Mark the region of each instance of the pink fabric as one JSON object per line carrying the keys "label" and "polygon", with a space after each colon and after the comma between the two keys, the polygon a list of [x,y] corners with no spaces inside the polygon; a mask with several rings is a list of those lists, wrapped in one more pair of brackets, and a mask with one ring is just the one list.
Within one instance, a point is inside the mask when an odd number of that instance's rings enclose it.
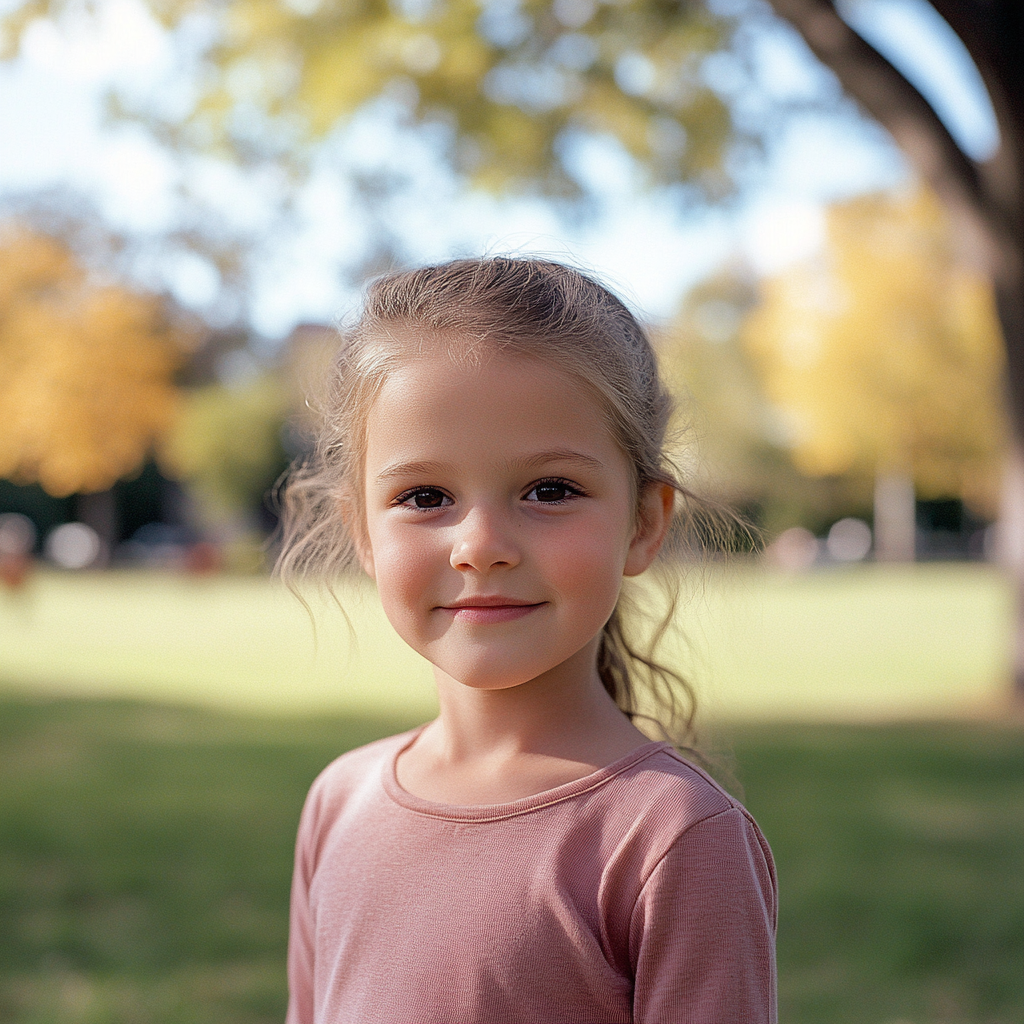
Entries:
{"label": "pink fabric", "polygon": [[614,1024],[767,1024],[776,1020],[775,962],[776,884],[771,852],[753,819],[733,798],[666,744],[653,743],[583,779],[511,804],[464,807],[425,802],[399,788],[394,763],[415,732],[373,743],[336,759],[314,782],[300,821],[292,895],[287,1024],[501,1024]]}

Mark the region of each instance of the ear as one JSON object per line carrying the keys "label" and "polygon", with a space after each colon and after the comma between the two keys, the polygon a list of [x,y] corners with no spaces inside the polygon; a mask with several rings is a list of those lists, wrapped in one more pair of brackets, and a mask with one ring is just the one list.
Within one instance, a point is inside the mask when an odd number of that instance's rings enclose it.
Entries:
{"label": "ear", "polygon": [[646,570],[654,560],[664,541],[671,523],[677,491],[671,485],[663,482],[651,482],[644,488],[640,499],[636,530],[630,544],[624,569],[624,576],[636,576]]}
{"label": "ear", "polygon": [[363,570],[370,578],[375,580],[374,566],[372,548],[366,531],[364,517],[360,515],[356,505],[350,496],[344,496],[339,499],[339,506],[343,520],[352,538],[358,562]]}

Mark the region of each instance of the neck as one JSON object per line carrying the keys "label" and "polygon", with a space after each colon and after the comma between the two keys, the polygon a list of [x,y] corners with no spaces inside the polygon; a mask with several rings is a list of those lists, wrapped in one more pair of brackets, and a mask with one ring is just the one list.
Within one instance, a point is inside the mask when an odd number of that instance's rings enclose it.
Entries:
{"label": "neck", "polygon": [[472,688],[435,669],[441,714],[400,757],[397,766],[399,784],[415,795],[440,802],[462,804],[502,803],[544,792],[587,775],[617,760],[648,742],[617,707],[603,687],[596,671],[596,640],[553,671],[518,685],[492,690]]}
{"label": "neck", "polygon": [[434,727],[438,753],[453,763],[537,755],[601,766],[647,741],[619,709],[605,689],[596,670],[597,638],[588,646],[546,674],[518,685],[494,690],[471,688],[435,669],[441,714]]}

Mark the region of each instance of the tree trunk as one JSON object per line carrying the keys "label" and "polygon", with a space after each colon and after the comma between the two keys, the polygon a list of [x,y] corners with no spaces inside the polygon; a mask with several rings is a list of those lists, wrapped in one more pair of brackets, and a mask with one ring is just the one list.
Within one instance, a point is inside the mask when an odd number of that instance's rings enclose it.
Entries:
{"label": "tree trunk", "polygon": [[[1024,448],[1018,443],[1013,446],[1009,454],[1003,486],[1001,506],[997,537],[997,559],[1013,580],[1017,606],[1018,627],[1024,614]],[[1015,694],[1018,700],[1024,702],[1024,628],[1017,628],[1012,658],[1012,668]]]}
{"label": "tree trunk", "polygon": [[892,562],[914,562],[916,553],[916,514],[914,485],[911,477],[901,474],[878,475],[874,493],[874,553],[877,561]]}
{"label": "tree trunk", "polygon": [[100,550],[93,564],[97,569],[108,566],[114,548],[118,540],[118,528],[116,498],[112,489],[100,492],[79,495],[76,504],[76,514],[79,521],[91,527],[98,535],[100,542]]}
{"label": "tree trunk", "polygon": [[1024,707],[1024,227],[1018,234],[1018,245],[1004,244],[997,252],[994,275],[997,305],[1007,349],[1007,387],[1011,421],[1011,435],[1000,509],[998,560],[1012,582],[1016,600],[1014,640],[1011,657],[1013,698],[1018,705]]}

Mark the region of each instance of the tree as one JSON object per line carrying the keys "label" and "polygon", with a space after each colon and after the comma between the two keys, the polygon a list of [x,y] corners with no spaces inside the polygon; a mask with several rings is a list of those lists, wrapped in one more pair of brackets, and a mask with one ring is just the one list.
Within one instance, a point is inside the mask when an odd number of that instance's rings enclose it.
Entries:
{"label": "tree", "polygon": [[254,528],[254,516],[272,486],[289,461],[282,444],[282,430],[293,401],[280,377],[264,371],[233,386],[213,383],[190,391],[183,399],[181,414],[162,440],[159,449],[160,468],[168,475],[185,483],[199,504],[200,513],[208,525],[239,532]]}
{"label": "tree", "polygon": [[979,164],[963,152],[927,100],[890,62],[841,20],[834,0],[769,0],[777,13],[796,27],[817,57],[834,71],[842,86],[884,127],[951,212],[956,226],[973,234],[995,288],[996,301],[1007,350],[1011,408],[1018,435],[1024,434],[1024,7],[1016,0],[931,0],[932,5],[960,37],[977,66],[992,101],[1000,131],[999,149],[990,160]]}
{"label": "tree", "polygon": [[[218,10],[208,75],[199,84],[197,102],[184,122],[171,127],[179,144],[229,148],[244,157],[270,152],[295,154],[368,101],[386,95],[406,104],[416,117],[449,126],[452,158],[480,180],[493,183],[530,182],[556,194],[576,188],[563,159],[578,133],[609,133],[652,170],[655,180],[689,182],[714,195],[727,186],[722,159],[737,130],[722,99],[701,79],[702,58],[726,46],[740,15],[712,14],[703,3],[644,0],[602,5],[592,0],[524,0],[519,4],[461,0],[342,3],[338,0],[227,0]],[[983,165],[964,154],[927,101],[900,72],[841,19],[836,0],[769,0],[776,13],[794,25],[851,96],[886,128],[941,199],[984,249],[1007,347],[1011,405],[1018,434],[1024,434],[1024,7],[1016,0],[930,0],[964,42],[990,92],[1001,132],[1000,150]],[[29,0],[2,19],[9,50],[32,18],[81,10],[76,0]],[[168,25],[178,26],[198,11],[194,0],[149,0],[152,11]]]}
{"label": "tree", "polygon": [[741,343],[741,329],[759,295],[751,273],[736,265],[723,270],[692,290],[671,322],[655,331],[654,338],[661,366],[679,403],[673,425],[680,466],[684,473],[705,476],[700,489],[746,514],[770,536],[799,520],[825,526],[839,516],[830,514],[837,503],[847,509],[852,496],[830,481],[823,483],[799,473],[784,442],[777,413],[767,399],[753,359]]}
{"label": "tree", "polygon": [[839,13],[840,0],[769,0],[775,11],[798,30],[817,57],[835,73],[844,89],[886,128],[914,166],[948,208],[960,230],[969,234],[993,283],[1007,360],[1007,389],[1015,443],[1005,486],[1004,513],[1004,557],[1017,579],[1018,613],[1013,673],[1017,698],[1024,699],[1024,392],[1024,6],[1017,0],[929,0],[962,41],[982,76],[994,109],[1000,133],[999,149],[991,159],[979,164],[962,151],[927,100],[892,64],[845,23]]}
{"label": "tree", "polygon": [[[294,163],[305,149],[366,103],[388,96],[417,120],[446,128],[449,157],[476,182],[492,186],[532,184],[555,196],[579,191],[565,161],[574,139],[582,133],[612,135],[650,168],[656,181],[686,181],[705,193],[719,195],[728,187],[722,158],[736,131],[724,102],[700,77],[702,58],[727,44],[736,20],[711,13],[703,4],[639,0],[610,4],[587,0],[526,0],[516,3],[446,0],[435,2],[371,0],[228,0],[216,9],[217,29],[194,107],[182,122],[164,126],[179,145],[222,149],[248,160],[277,156]],[[30,0],[3,19],[10,47],[33,17],[81,10],[76,0]],[[181,24],[197,11],[191,0],[150,0],[151,11],[169,27]]]}
{"label": "tree", "polygon": [[0,476],[18,483],[39,483],[52,496],[105,491],[119,479],[139,470],[158,437],[169,427],[177,409],[179,397],[173,374],[197,335],[174,319],[165,300],[116,285],[95,283],[65,244],[10,223],[0,233],[0,447]]}
{"label": "tree", "polygon": [[[745,342],[760,366],[767,393],[786,414],[797,466],[812,476],[840,475],[881,482],[877,496],[910,494],[909,508],[876,501],[876,550],[898,556],[886,527],[891,521],[897,536],[913,538],[913,490],[925,498],[961,497],[983,515],[992,516],[998,503],[999,478],[1006,433],[1000,397],[1004,356],[989,282],[963,265],[942,209],[930,192],[921,190],[912,195],[864,197],[831,209],[828,220],[828,243],[824,255],[784,271],[762,284],[763,300],[745,325]],[[904,478],[914,487],[896,486]]]}

